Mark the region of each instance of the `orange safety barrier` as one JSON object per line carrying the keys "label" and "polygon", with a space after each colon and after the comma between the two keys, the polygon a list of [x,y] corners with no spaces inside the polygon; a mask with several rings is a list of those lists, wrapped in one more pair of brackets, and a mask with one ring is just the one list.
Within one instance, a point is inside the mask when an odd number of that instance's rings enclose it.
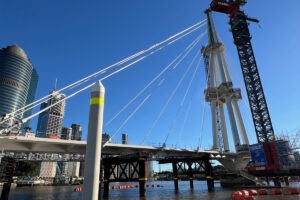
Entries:
{"label": "orange safety barrier", "polygon": [[[255,196],[260,195],[268,195],[268,190],[266,189],[262,189],[262,188],[257,190],[253,189],[247,190],[233,191],[231,194],[231,199],[234,200],[254,200],[259,197],[255,197]],[[300,190],[296,188],[288,188],[289,190],[289,194],[283,193],[282,189],[280,188],[275,188],[271,189],[269,194],[272,195],[284,195],[282,194],[289,195],[300,195]]]}
{"label": "orange safety barrier", "polygon": [[233,191],[231,195],[232,199],[233,200],[240,200],[240,199],[242,196],[242,192],[240,191],[234,191],[234,193]]}
{"label": "orange safety barrier", "polygon": [[249,192],[249,196],[257,196],[258,194],[257,190],[253,189],[250,189]]}
{"label": "orange safety barrier", "polygon": [[299,195],[300,194],[298,189],[296,188],[290,188],[290,194],[295,195]]}
{"label": "orange safety barrier", "polygon": [[279,188],[273,188],[272,190],[272,194],[275,195],[281,195],[282,194],[282,190]]}
{"label": "orange safety barrier", "polygon": [[249,196],[249,192],[247,190],[243,190],[241,191],[242,193],[242,197],[244,198],[248,196]]}
{"label": "orange safety barrier", "polygon": [[265,189],[258,189],[258,195],[268,195],[268,191]]}
{"label": "orange safety barrier", "polygon": [[83,191],[83,187],[76,187],[76,189],[75,187],[73,191],[78,192],[79,192]]}

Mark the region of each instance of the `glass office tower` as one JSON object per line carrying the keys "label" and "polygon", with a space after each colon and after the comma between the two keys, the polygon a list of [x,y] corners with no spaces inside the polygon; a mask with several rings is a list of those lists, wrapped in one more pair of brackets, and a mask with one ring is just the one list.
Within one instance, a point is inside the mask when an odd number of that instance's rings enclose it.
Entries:
{"label": "glass office tower", "polygon": [[[27,105],[33,102],[35,98],[36,91],[39,77],[37,72],[35,68],[33,68],[29,89],[27,97],[26,104]],[[21,130],[24,131],[26,127],[30,127],[30,121],[28,121],[21,125]],[[32,113],[32,109],[27,110],[29,111],[24,112],[24,113],[23,117],[27,117],[31,115]]]}
{"label": "glass office tower", "polygon": [[[19,109],[23,107],[26,103],[32,75],[33,67],[30,61],[24,51],[19,46],[14,45],[3,48],[0,49],[0,116],[10,113]],[[15,118],[5,123],[0,125],[0,129],[10,126],[17,121],[16,119],[20,118],[24,115],[20,114],[19,116],[15,115]]]}

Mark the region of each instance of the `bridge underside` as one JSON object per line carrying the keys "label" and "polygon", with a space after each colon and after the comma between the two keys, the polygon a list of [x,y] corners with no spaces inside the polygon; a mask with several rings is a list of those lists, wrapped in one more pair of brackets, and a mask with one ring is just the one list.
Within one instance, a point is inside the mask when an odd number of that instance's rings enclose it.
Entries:
{"label": "bridge underside", "polygon": [[[0,147],[2,150],[7,152],[40,153],[75,154],[86,154],[86,141],[63,140],[43,138],[28,138],[21,136],[2,136],[0,139]],[[138,153],[143,153],[151,155],[157,159],[172,156],[193,157],[197,157],[200,155],[207,155],[220,156],[219,151],[201,150],[178,149],[174,148],[166,148],[147,146],[133,145],[119,144],[107,143],[102,149],[102,155],[128,155]]]}
{"label": "bridge underside", "polygon": [[[175,149],[176,148],[163,148],[147,146],[116,144],[109,143],[102,148],[102,156],[125,156],[138,154],[142,157],[147,157],[147,159],[163,162],[167,159],[182,159],[187,158],[196,159],[200,159],[204,157],[210,157],[211,160],[217,160],[224,165],[224,167],[230,171],[238,171],[245,168],[251,158],[249,152],[231,153],[221,153],[217,151],[203,150]],[[86,141],[52,140],[54,139],[40,138],[28,138],[20,136],[2,136],[0,139],[0,148],[5,152],[11,152],[27,155],[22,158],[25,160],[48,161],[82,161],[85,159],[86,145]]]}
{"label": "bridge underside", "polygon": [[204,174],[207,182],[208,191],[213,191],[214,187],[213,172],[209,156],[202,156],[198,157],[191,158],[185,157],[187,158],[170,157],[165,159],[159,160],[159,164],[164,164],[168,163],[172,164],[174,184],[175,190],[178,190],[178,174],[189,175],[190,187],[192,189],[194,188],[193,179],[194,175],[197,174]]}

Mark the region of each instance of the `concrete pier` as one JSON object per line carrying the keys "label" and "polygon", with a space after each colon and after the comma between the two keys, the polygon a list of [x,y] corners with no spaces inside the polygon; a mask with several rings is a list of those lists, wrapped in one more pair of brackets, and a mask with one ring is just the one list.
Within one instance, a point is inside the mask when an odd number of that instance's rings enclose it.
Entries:
{"label": "concrete pier", "polygon": [[178,191],[179,187],[178,189],[178,174],[177,163],[176,162],[172,162],[173,174],[174,183],[174,187],[175,191]]}

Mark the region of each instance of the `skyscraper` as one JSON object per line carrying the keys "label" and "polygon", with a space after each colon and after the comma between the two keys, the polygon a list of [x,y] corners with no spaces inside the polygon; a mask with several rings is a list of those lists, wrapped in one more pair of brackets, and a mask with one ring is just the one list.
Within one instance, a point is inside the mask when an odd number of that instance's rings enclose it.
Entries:
{"label": "skyscraper", "polygon": [[128,144],[128,135],[124,133],[122,135],[122,144]]}
{"label": "skyscraper", "polygon": [[[46,128],[47,118],[48,112],[43,112],[39,114],[37,126],[36,132],[36,136],[39,137],[45,137]],[[48,105],[48,103],[47,102],[43,102],[40,107],[40,111],[41,110],[45,109]]]}
{"label": "skyscraper", "polygon": [[81,125],[77,124],[73,124],[71,125],[72,131],[72,140],[77,140],[81,141],[82,135],[82,129]]}
{"label": "skyscraper", "polygon": [[61,132],[61,136],[60,139],[71,140],[72,140],[72,128],[68,127],[63,127]]}
{"label": "skyscraper", "polygon": [[[38,81],[39,77],[37,72],[35,68],[33,68],[29,89],[27,97],[26,105],[27,105],[33,102],[35,97]],[[30,127],[29,123],[31,122],[29,121],[28,121],[21,125],[22,132],[25,128],[26,127]],[[24,112],[24,116],[22,117],[27,117],[31,115],[32,111],[32,109],[28,110],[29,111]]]}
{"label": "skyscraper", "polygon": [[[3,48],[0,49],[0,112],[0,116],[13,112],[25,106],[26,102],[34,98],[36,86],[37,82],[37,78],[36,79],[31,81],[31,77],[33,73],[33,67],[27,56],[23,50],[19,46],[14,45]],[[0,129],[7,127],[13,124],[17,118],[22,118],[23,114],[15,116],[15,119],[13,119],[4,124],[0,124]],[[32,88],[30,98],[28,96],[28,91]],[[36,70],[35,74],[36,78],[37,76]],[[32,86],[31,85],[32,81]]]}
{"label": "skyscraper", "polygon": [[[65,95],[56,91],[52,91],[50,94],[50,99],[46,102],[42,103],[41,106],[40,110],[44,109],[44,108],[52,106],[51,108],[40,114],[39,116],[37,128],[37,137],[45,137],[56,138],[60,138],[61,133],[62,129],[62,122],[64,114],[65,108]],[[57,104],[53,106],[52,105],[54,104]],[[56,102],[61,101],[58,103]]]}

